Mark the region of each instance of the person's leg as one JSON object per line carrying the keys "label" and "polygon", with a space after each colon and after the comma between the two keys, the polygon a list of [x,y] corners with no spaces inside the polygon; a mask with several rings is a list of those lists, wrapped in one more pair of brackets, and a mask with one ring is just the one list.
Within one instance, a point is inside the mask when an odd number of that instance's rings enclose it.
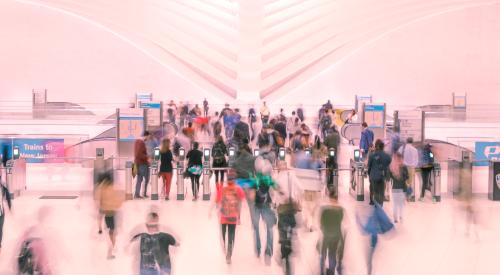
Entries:
{"label": "person's leg", "polygon": [[3,235],[3,231],[4,221],[5,215],[0,215],[0,250],[2,246]]}
{"label": "person's leg", "polygon": [[393,219],[396,223],[398,220],[398,216],[399,218],[398,211],[397,193],[393,188],[392,195],[393,199],[392,203],[393,207]]}
{"label": "person's leg", "polygon": [[226,236],[227,224],[221,224],[222,239],[223,241],[224,247],[225,249],[226,243]]}
{"label": "person's leg", "polygon": [[337,238],[336,240],[332,240],[329,244],[328,249],[328,253],[329,267],[327,273],[327,275],[334,275],[337,263],[337,251],[339,243],[339,241]]}
{"label": "person's leg", "polygon": [[104,216],[99,210],[98,215],[98,221],[97,219],[98,226],[98,230],[99,228],[98,233],[101,234],[102,232],[102,221],[104,218]]}
{"label": "person's leg", "polygon": [[320,255],[320,275],[321,275],[325,274],[326,270],[325,269],[325,262],[328,251],[327,252],[328,247],[325,239],[323,238],[322,242],[321,240]]}
{"label": "person's leg", "polygon": [[268,256],[272,256],[273,254],[273,227],[276,221],[275,220],[275,215],[273,211],[270,207],[264,207],[262,210],[264,215],[263,216],[264,222],[265,220],[266,230],[266,246],[265,255]]}
{"label": "person's leg", "polygon": [[228,253],[230,257],[231,257],[234,246],[235,238],[235,234],[236,224],[229,224],[228,227]]}
{"label": "person's leg", "polygon": [[160,197],[166,197],[166,173],[164,172],[160,172],[160,176],[162,181],[162,187],[160,189],[161,192]]}
{"label": "person's leg", "polygon": [[421,188],[420,199],[423,199],[425,195],[426,186],[428,185],[429,181],[430,173],[430,169],[428,168],[422,168],[422,181]]}
{"label": "person's leg", "polygon": [[254,207],[253,211],[252,220],[252,224],[254,233],[255,251],[257,257],[260,257],[261,247],[260,235],[259,228],[260,218],[262,210],[260,207]]}
{"label": "person's leg", "polygon": [[142,166],[138,165],[137,168],[137,176],[136,174],[137,179],[136,183],[135,198],[140,197],[141,185],[142,181],[144,177],[144,174],[143,174],[141,169],[139,168]]}
{"label": "person's leg", "polygon": [[192,174],[190,174],[190,179],[192,187],[192,191],[193,199],[194,200],[196,196],[195,183],[195,176]]}
{"label": "person's leg", "polygon": [[144,179],[145,179],[144,186],[144,192],[143,196],[146,197],[147,197],[147,187],[149,183],[150,177],[150,171],[148,165],[144,165],[144,176],[145,174]]}
{"label": "person's leg", "polygon": [[367,266],[368,271],[368,275],[371,275],[372,273],[373,261],[373,256],[375,252],[377,243],[378,241],[378,237],[376,234],[372,234],[370,240],[370,247]]}
{"label": "person's leg", "polygon": [[165,173],[165,196],[168,200],[169,196],[171,185],[172,178],[173,174],[172,172],[167,172],[169,173]]}
{"label": "person's leg", "polygon": [[199,191],[200,185],[200,177],[201,177],[200,175],[196,175],[195,177],[196,187],[196,198],[198,198]]}
{"label": "person's leg", "polygon": [[219,175],[221,171],[217,170],[214,171],[215,177],[215,181],[216,185],[219,184]]}
{"label": "person's leg", "polygon": [[221,183],[222,185],[224,181],[224,177],[225,171],[223,170],[220,171],[221,179]]}
{"label": "person's leg", "polygon": [[374,183],[371,179],[369,182],[369,198],[370,204],[373,204],[374,200]]}

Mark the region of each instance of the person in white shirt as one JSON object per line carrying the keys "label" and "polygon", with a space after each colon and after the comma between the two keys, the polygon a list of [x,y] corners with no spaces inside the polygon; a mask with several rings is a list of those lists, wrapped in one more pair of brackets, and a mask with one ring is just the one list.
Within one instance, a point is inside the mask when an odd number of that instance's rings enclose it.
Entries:
{"label": "person in white shirt", "polygon": [[265,100],[263,103],[263,106],[261,106],[260,111],[262,122],[263,125],[267,124],[269,120],[270,114],[269,108],[267,106]]}
{"label": "person in white shirt", "polygon": [[415,176],[415,169],[418,165],[419,161],[419,155],[418,151],[413,145],[413,138],[409,137],[407,140],[406,144],[405,144],[399,148],[398,152],[402,155],[404,165],[408,167],[409,176],[407,181],[407,185],[410,186],[413,182],[414,184]]}

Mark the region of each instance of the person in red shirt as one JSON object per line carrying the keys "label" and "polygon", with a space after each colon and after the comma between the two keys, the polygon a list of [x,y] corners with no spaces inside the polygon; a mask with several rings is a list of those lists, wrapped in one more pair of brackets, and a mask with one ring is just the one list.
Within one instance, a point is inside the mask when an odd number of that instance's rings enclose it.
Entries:
{"label": "person in red shirt", "polygon": [[[242,202],[245,197],[244,191],[239,186],[235,184],[234,180],[236,179],[236,172],[232,169],[228,171],[228,179],[227,186],[223,188],[219,188],[217,191],[216,202],[219,212],[223,243],[225,248],[227,247],[226,257],[226,261],[229,265],[231,262],[231,258],[234,245],[236,225],[239,224],[240,213]],[[226,247],[226,232],[227,232],[228,241]]]}
{"label": "person in red shirt", "polygon": [[147,153],[146,145],[144,140],[150,135],[148,131],[145,131],[143,135],[143,139],[136,139],[134,146],[134,163],[137,167],[137,179],[135,193],[135,198],[143,198],[140,196],[141,186],[142,181],[144,178],[144,192],[143,194],[146,199],[147,197],[147,185],[149,182],[150,175],[149,168],[149,159]]}

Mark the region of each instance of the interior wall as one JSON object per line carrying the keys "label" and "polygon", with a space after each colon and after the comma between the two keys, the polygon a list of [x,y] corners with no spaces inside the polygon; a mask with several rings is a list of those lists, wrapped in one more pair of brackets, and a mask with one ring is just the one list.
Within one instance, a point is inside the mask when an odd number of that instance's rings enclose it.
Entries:
{"label": "interior wall", "polygon": [[467,92],[469,104],[497,104],[500,97],[500,32],[500,5],[490,5],[442,14],[412,23],[386,35],[360,49],[311,80],[293,91],[277,99],[278,102],[310,104],[332,99],[334,103],[354,105],[354,94],[366,95],[373,94],[375,101],[396,105],[451,104],[452,92]]}
{"label": "interior wall", "polygon": [[74,17],[46,8],[9,1],[0,1],[0,101],[31,101],[31,92],[33,88],[48,89],[48,101],[62,101],[90,103],[123,103],[132,102],[137,91],[152,91],[157,99],[164,100],[174,99],[193,100],[205,97],[210,98],[211,102],[224,102],[224,98],[209,94],[202,88],[198,87],[189,81],[189,76],[182,77],[170,68],[164,66],[136,48],[104,29]]}

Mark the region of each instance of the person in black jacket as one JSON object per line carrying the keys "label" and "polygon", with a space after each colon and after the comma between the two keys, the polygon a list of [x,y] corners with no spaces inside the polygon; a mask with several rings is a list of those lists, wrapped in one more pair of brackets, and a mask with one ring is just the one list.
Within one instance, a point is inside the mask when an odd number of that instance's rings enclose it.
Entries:
{"label": "person in black jacket", "polygon": [[382,206],[384,200],[385,194],[385,182],[388,177],[388,168],[391,162],[391,158],[388,154],[384,152],[384,143],[378,138],[375,143],[375,151],[369,157],[367,168],[370,182],[370,205],[374,205],[374,200]]}
{"label": "person in black jacket", "polygon": [[12,205],[10,193],[6,186],[4,186],[1,182],[1,177],[0,179],[0,254],[1,252],[1,247],[3,235],[3,228],[5,216],[5,212],[6,210],[4,202],[7,202],[7,205],[10,211]]}
{"label": "person in black jacket", "polygon": [[395,223],[402,220],[404,203],[405,201],[405,194],[407,190],[407,182],[409,175],[408,168],[404,165],[403,160],[403,156],[399,153],[393,154],[393,158],[389,170],[389,176],[392,181],[392,188],[393,210],[393,218]]}
{"label": "person in black jacket", "polygon": [[193,149],[188,152],[186,156],[188,160],[188,170],[192,185],[193,201],[198,200],[199,181],[202,169],[202,157],[203,153],[199,150],[198,149],[199,145],[198,142],[194,142],[193,145]]}
{"label": "person in black jacket", "polygon": [[[212,167],[215,168],[224,168],[228,166],[226,158],[227,154],[228,156],[228,151],[223,139],[222,136],[218,136],[216,141],[213,146],[211,152],[213,161],[212,163]],[[216,187],[220,188],[223,184],[225,171],[223,170],[216,170],[214,171],[215,177]]]}

